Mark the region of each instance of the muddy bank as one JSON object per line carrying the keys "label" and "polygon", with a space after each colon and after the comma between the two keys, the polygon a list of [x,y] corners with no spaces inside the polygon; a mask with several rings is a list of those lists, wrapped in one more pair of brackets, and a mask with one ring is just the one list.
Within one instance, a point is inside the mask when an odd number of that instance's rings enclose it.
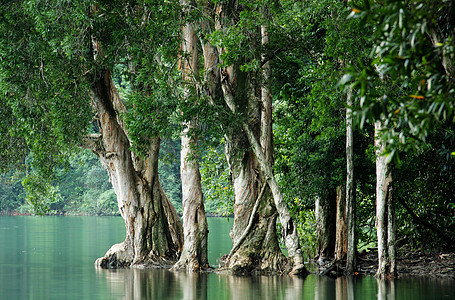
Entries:
{"label": "muddy bank", "polygon": [[[420,251],[408,251],[402,253],[397,259],[397,264],[398,278],[411,277],[435,277],[440,278],[455,279],[455,252],[435,252],[431,253]],[[357,255],[357,275],[369,275],[374,276],[376,272],[378,264],[378,258],[377,251],[369,251]],[[328,261],[321,262],[315,261],[315,263],[318,267],[317,273],[331,277],[343,276],[345,261],[334,265],[332,262]]]}
{"label": "muddy bank", "polygon": [[[425,253],[422,251],[409,251],[404,253],[397,258],[397,265],[398,277],[419,276],[429,277],[434,276],[440,278],[442,277],[455,279],[455,253],[447,253],[443,252],[433,253]],[[362,254],[358,256],[358,267],[359,273],[364,274],[373,275],[376,273],[378,261],[377,252],[371,250],[370,252]]]}

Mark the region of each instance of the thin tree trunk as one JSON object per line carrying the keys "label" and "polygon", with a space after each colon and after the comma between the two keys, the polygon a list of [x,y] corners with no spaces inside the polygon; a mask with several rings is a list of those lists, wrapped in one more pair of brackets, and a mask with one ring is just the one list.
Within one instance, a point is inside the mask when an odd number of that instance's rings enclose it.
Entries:
{"label": "thin tree trunk", "polygon": [[390,178],[390,185],[388,189],[387,214],[387,220],[388,224],[387,228],[388,232],[387,241],[389,262],[390,266],[389,267],[389,273],[391,278],[395,278],[397,276],[396,255],[396,220],[395,205],[393,197],[393,182],[392,173],[390,170],[389,174]]}
{"label": "thin tree trunk", "polygon": [[351,88],[348,90],[347,97],[346,120],[346,159],[347,165],[346,169],[347,173],[346,178],[346,211],[347,233],[347,252],[346,271],[347,275],[353,275],[356,269],[356,234],[355,230],[356,220],[356,210],[355,191],[354,170],[353,131],[352,105],[353,105]]}
{"label": "thin tree trunk", "polygon": [[334,255],[335,261],[341,261],[346,257],[347,253],[347,237],[346,214],[346,197],[345,188],[341,186],[337,186],[336,209],[336,229],[335,250]]}
{"label": "thin tree trunk", "polygon": [[376,193],[376,219],[378,246],[378,269],[376,275],[380,279],[396,277],[395,246],[395,225],[394,208],[392,194],[392,173],[389,165],[386,160],[386,158],[383,154],[384,150],[384,146],[380,136],[383,124],[380,120],[375,123],[375,144],[377,149],[376,152],[376,174],[377,178]]}
{"label": "thin tree trunk", "polygon": [[[199,271],[209,268],[207,250],[208,227],[205,213],[201,183],[201,178],[197,156],[197,137],[190,131],[198,128],[197,118],[193,118],[193,120],[187,122],[181,138],[181,168],[182,190],[183,221],[184,235],[184,244],[182,254],[179,260],[173,268],[174,270],[181,269],[186,269],[190,271]],[[198,93],[199,77],[199,59],[197,45],[197,38],[192,24],[187,22],[183,28],[182,52],[188,57],[182,59],[182,66],[183,78],[186,85],[184,93],[185,101],[190,102],[194,93]],[[182,1],[185,9],[189,6],[188,1]]]}
{"label": "thin tree trunk", "polygon": [[174,270],[183,269],[190,271],[201,271],[209,268],[207,251],[208,233],[208,226],[203,201],[203,197],[201,185],[201,176],[199,170],[199,165],[194,153],[195,148],[197,144],[197,138],[188,136],[188,132],[191,127],[190,123],[182,135],[181,164],[182,194],[184,243],[183,250],[180,259],[173,268]]}
{"label": "thin tree trunk", "polygon": [[124,125],[120,120],[119,113],[122,105],[112,81],[109,71],[105,71],[103,76],[94,80],[92,87],[92,104],[97,114],[100,134],[93,136],[87,144],[93,152],[99,156],[102,163],[108,171],[117,199],[120,212],[125,222],[126,232],[125,241],[111,247],[104,257],[97,259],[96,266],[107,268],[127,267],[135,265],[151,265],[168,266],[176,261],[182,248],[182,226],[175,210],[160,185],[158,175],[158,158],[160,142],[159,138],[152,138],[148,157],[143,159],[135,155],[129,150],[130,144]]}
{"label": "thin tree trunk", "polygon": [[[261,111],[261,124],[260,141],[265,158],[268,163],[272,165],[274,161],[273,157],[274,155],[273,143],[272,120],[272,110],[271,79],[271,68],[270,63],[267,59],[267,54],[264,49],[261,60],[262,59],[263,64],[262,71],[261,100],[262,104]],[[262,46],[265,50],[269,45],[269,35],[268,31],[267,26],[263,25],[261,27]],[[264,13],[267,14],[267,11]]]}

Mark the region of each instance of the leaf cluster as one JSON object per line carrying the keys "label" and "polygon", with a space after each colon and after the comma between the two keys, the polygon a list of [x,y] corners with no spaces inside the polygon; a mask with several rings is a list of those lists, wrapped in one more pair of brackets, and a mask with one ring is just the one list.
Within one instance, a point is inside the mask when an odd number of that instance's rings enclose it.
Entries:
{"label": "leaf cluster", "polygon": [[351,67],[341,83],[348,82],[354,90],[360,106],[357,116],[361,125],[368,121],[373,122],[381,119],[386,128],[383,135],[389,155],[396,158],[397,150],[412,150],[423,144],[427,135],[445,121],[453,118],[454,95],[453,80],[454,39],[453,16],[454,5],[449,1],[401,1],[391,0],[386,2],[366,1],[353,7],[352,18],[358,18],[365,27],[375,30],[370,39],[373,44],[370,57],[372,63],[359,68]]}

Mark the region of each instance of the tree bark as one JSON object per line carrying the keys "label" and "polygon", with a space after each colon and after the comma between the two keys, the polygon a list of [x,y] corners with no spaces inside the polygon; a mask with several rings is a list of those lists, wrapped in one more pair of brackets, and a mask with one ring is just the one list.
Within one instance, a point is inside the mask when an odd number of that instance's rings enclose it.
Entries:
{"label": "tree bark", "polygon": [[355,190],[354,167],[354,160],[353,143],[354,139],[353,134],[353,126],[352,107],[353,103],[352,98],[352,90],[349,88],[347,95],[346,122],[346,160],[347,164],[346,169],[346,211],[347,233],[347,249],[346,272],[347,275],[353,275],[356,269],[356,254],[357,250],[356,239],[356,233],[355,229],[356,225],[356,207]]}
{"label": "tree bark", "polygon": [[[272,124],[272,111],[271,78],[271,68],[270,61],[266,60],[268,59],[266,50],[269,45],[269,35],[268,31],[267,26],[263,25],[262,24],[261,29],[262,47],[264,48],[261,59],[263,63],[262,72],[261,99],[262,104],[261,111],[261,124],[260,141],[265,158],[268,163],[272,165],[274,161],[273,137]],[[265,9],[265,15],[268,15],[267,9]]]}
{"label": "tree bark", "polygon": [[[250,216],[245,216],[245,211],[251,211],[255,203],[258,188],[267,182],[273,197],[273,202],[278,214],[283,230],[283,235],[288,251],[290,262],[292,266],[291,274],[298,274],[306,273],[299,241],[297,229],[293,221],[275,178],[271,166],[259,140],[261,131],[261,118],[258,114],[257,102],[262,103],[255,94],[255,90],[248,73],[240,72],[237,65],[231,65],[222,69],[220,73],[221,86],[225,102],[229,109],[235,114],[241,111],[248,121],[239,121],[243,132],[227,138],[230,148],[251,147],[252,151],[242,150],[234,156],[227,151],[227,155],[233,176],[235,199],[234,211],[235,215],[234,226],[232,236],[235,244],[237,233],[244,230],[237,230],[238,227],[246,228]],[[225,21],[229,24],[235,24],[235,14],[239,12],[230,10],[221,4],[217,8],[217,29],[223,31]],[[259,183],[255,178],[256,168],[260,170]],[[268,226],[262,226],[262,228],[270,228],[273,223],[271,218]],[[263,141],[271,144],[271,134],[268,139]],[[259,217],[263,216],[270,217],[270,215],[259,213]],[[271,118],[271,109],[270,116],[263,114],[264,118]],[[217,52],[221,54],[224,50],[220,48]],[[263,205],[269,206],[267,199]],[[263,119],[271,124],[271,121]],[[255,230],[255,234],[260,232]]]}
{"label": "tree bark", "polygon": [[100,132],[97,138],[92,138],[88,144],[93,152],[97,154],[109,174],[110,180],[116,193],[119,209],[126,226],[126,237],[124,242],[112,246],[105,256],[96,260],[95,265],[104,268],[111,268],[137,266],[170,266],[177,259],[182,247],[182,225],[177,213],[162,189],[158,177],[158,158],[160,142],[159,138],[151,138],[149,156],[143,159],[130,152],[130,143],[123,123],[120,118],[119,114],[124,108],[112,81],[110,71],[104,71],[100,77],[94,79],[91,90],[92,104],[97,115]]}
{"label": "tree bark", "polygon": [[341,261],[346,257],[347,253],[347,237],[346,214],[346,195],[344,187],[338,185],[337,189],[336,206],[336,231],[335,248],[334,257],[335,261]]}
{"label": "tree bark", "polygon": [[[238,135],[233,133],[226,138],[226,154],[232,175],[234,188],[234,224],[230,234],[233,241],[233,247],[229,255],[226,259],[223,268],[231,270],[235,274],[280,274],[286,272],[287,265],[286,260],[279,247],[276,232],[276,225],[277,213],[267,183],[258,172],[257,160],[252,152],[238,149],[241,139],[245,143],[246,137],[242,134]],[[264,190],[261,194],[260,190]]]}
{"label": "tree bark", "polygon": [[199,165],[194,152],[198,140],[194,137],[188,136],[188,132],[192,126],[190,122],[182,134],[181,165],[182,195],[183,218],[184,240],[183,250],[180,258],[173,268],[174,270],[185,269],[189,271],[199,271],[209,269],[207,250],[208,234],[208,226],[204,207],[201,183],[201,176],[199,170]]}
{"label": "tree bark", "polygon": [[[181,142],[182,147],[181,152],[182,201],[183,213],[184,243],[182,254],[179,260],[173,268],[174,270],[181,269],[186,269],[189,271],[199,271],[209,268],[207,249],[208,228],[204,206],[200,172],[197,157],[197,147],[198,141],[196,136],[190,131],[198,127],[197,119],[195,118],[185,124],[186,127],[182,133]],[[183,79],[186,85],[184,92],[185,101],[189,102],[194,94],[198,97],[199,75],[199,59],[197,43],[197,39],[193,25],[187,22],[183,28],[183,32],[182,51],[185,56],[182,60],[182,67]],[[182,1],[185,9],[189,6],[189,1]]]}
{"label": "tree bark", "polygon": [[[243,120],[241,124],[255,155],[258,162],[258,166],[263,173],[264,177],[270,186],[276,208],[281,222],[283,235],[288,252],[289,257],[293,266],[291,273],[294,274],[298,274],[307,273],[303,263],[303,258],[298,235],[297,229],[293,221],[286,203],[274,175],[271,166],[266,161],[265,155],[262,151],[261,147],[257,141],[255,135],[248,125]],[[225,93],[225,99],[233,112],[236,113],[235,105],[232,98],[224,85],[223,89]]]}
{"label": "tree bark", "polygon": [[320,263],[321,263],[333,257],[334,252],[335,248],[336,232],[336,213],[335,208],[336,196],[332,193],[325,193],[316,197],[315,202],[316,231],[317,239],[317,247],[318,259]]}
{"label": "tree bark", "polygon": [[[253,151],[248,149],[249,140],[244,132],[232,127],[226,135],[226,156],[231,172],[234,190],[234,224],[230,234],[233,241],[233,249],[225,261],[224,268],[231,270],[235,274],[279,274],[287,272],[289,268],[285,257],[279,247],[276,232],[277,211],[267,181],[259,170],[258,160]],[[234,66],[223,71],[230,79],[230,85],[236,94],[235,98],[251,117],[250,121],[258,137],[260,133],[260,108],[258,99],[245,91],[252,90],[248,74],[242,73]],[[264,189],[263,193],[259,191]]]}
{"label": "tree bark", "polygon": [[395,237],[395,216],[394,205],[392,195],[392,174],[390,166],[387,162],[386,158],[383,154],[384,150],[384,146],[380,136],[383,126],[381,121],[376,121],[375,126],[375,145],[377,149],[376,152],[376,174],[377,178],[376,191],[376,219],[378,246],[378,269],[376,275],[380,279],[396,277]]}

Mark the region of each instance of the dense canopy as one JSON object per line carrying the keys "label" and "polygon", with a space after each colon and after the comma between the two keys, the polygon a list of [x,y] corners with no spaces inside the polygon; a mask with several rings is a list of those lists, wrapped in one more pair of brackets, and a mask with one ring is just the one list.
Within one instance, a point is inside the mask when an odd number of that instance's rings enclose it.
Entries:
{"label": "dense canopy", "polygon": [[[106,1],[102,0],[8,1],[0,6],[0,171],[0,210],[6,213],[18,210],[26,198],[40,211],[106,214],[121,213],[128,233],[124,245],[132,254],[118,259],[117,265],[175,260],[187,250],[180,235],[203,248],[207,229],[201,225],[206,212],[234,217],[233,248],[227,257],[225,267],[239,273],[250,272],[273,273],[299,269],[302,251],[306,258],[335,256],[338,225],[337,211],[351,175],[356,214],[346,216],[355,227],[356,249],[375,249],[380,234],[379,215],[374,212],[381,189],[385,194],[397,248],[453,249],[455,226],[454,154],[455,150],[454,101],[455,5],[449,0],[372,1],[208,0],[181,1],[171,0]],[[108,176],[99,177],[100,164],[80,147],[92,150],[108,173],[112,186],[105,184]],[[374,167],[384,163],[389,187],[379,187],[380,176]],[[347,156],[350,132],[350,108],[353,112],[352,157]],[[289,260],[281,254],[279,241],[289,249]],[[204,262],[198,261],[190,269],[204,269]],[[183,226],[177,221],[175,208],[183,217]],[[83,172],[78,161],[90,164]],[[87,179],[69,181],[76,174]],[[176,158],[181,149],[180,172]],[[184,216],[197,216],[193,224]],[[21,179],[26,193],[17,184]]]}

